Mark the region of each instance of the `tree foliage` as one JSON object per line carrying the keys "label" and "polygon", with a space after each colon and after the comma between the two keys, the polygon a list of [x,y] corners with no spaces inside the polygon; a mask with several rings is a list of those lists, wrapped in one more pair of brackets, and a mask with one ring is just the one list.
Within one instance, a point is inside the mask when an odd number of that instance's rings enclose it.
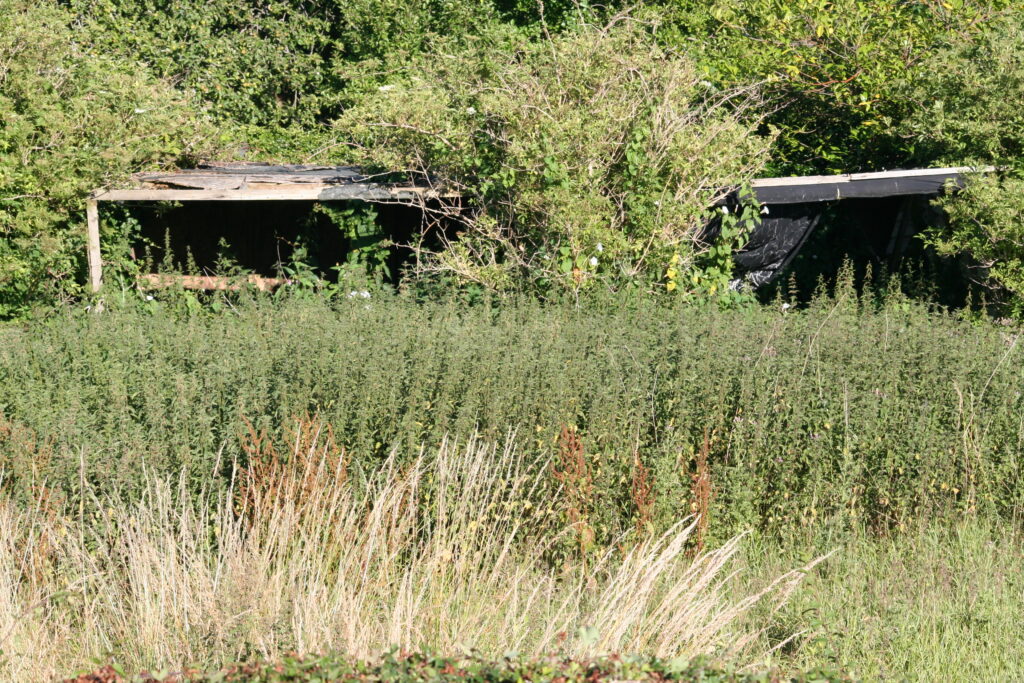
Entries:
{"label": "tree foliage", "polygon": [[901,123],[914,113],[914,101],[907,96],[907,84],[929,75],[935,66],[930,56],[953,42],[971,42],[987,32],[990,24],[1020,5],[1019,0],[905,0],[716,0],[712,3],[677,0],[668,4],[676,9],[674,18],[664,29],[666,41],[692,47],[713,82],[729,85],[762,81],[773,108],[767,122],[780,132],[773,150],[772,171],[781,175],[875,170],[934,161],[934,151],[915,138],[902,135]]}
{"label": "tree foliage", "polygon": [[261,0],[241,3],[230,0],[164,0],[155,4],[124,0],[65,0],[88,31],[112,49],[145,62],[153,72],[198,95],[218,118],[245,126],[255,142],[269,143],[266,132],[284,128],[283,136],[316,133],[315,127],[337,114],[346,101],[345,80],[340,72],[346,63],[369,60],[385,71],[401,64],[408,55],[424,53],[438,36],[469,34],[494,15],[489,0],[430,1],[411,3],[394,0]]}

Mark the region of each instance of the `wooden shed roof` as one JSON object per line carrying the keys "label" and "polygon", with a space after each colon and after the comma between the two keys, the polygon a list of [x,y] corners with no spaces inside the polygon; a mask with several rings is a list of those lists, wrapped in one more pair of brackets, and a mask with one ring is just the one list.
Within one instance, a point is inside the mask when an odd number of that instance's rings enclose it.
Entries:
{"label": "wooden shed roof", "polygon": [[796,204],[868,198],[916,195],[938,195],[950,184],[961,188],[966,174],[979,171],[983,172],[995,170],[992,168],[947,167],[943,168],[914,169],[818,176],[781,177],[756,179],[750,183],[760,204]]}
{"label": "wooden shed roof", "polygon": [[205,163],[196,168],[157,173],[142,173],[134,175],[135,187],[127,189],[115,189],[95,192],[93,199],[100,201],[218,201],[303,200],[310,201],[365,200],[385,201],[456,196],[424,183],[401,183],[387,182],[363,174],[359,167],[315,165],[276,165],[257,163]]}
{"label": "wooden shed roof", "polygon": [[[352,166],[308,165],[277,165],[247,162],[216,163],[211,161],[195,168],[158,173],[142,173],[134,175],[135,186],[131,188],[97,191],[92,198],[101,201],[152,201],[295,200],[318,201],[358,200],[379,201],[453,197],[458,194],[424,183],[396,183],[365,175],[360,168]],[[951,167],[819,176],[780,177],[756,179],[750,184],[761,204],[792,204],[875,197],[938,194],[949,184],[961,186],[966,172],[992,170],[962,167]]]}

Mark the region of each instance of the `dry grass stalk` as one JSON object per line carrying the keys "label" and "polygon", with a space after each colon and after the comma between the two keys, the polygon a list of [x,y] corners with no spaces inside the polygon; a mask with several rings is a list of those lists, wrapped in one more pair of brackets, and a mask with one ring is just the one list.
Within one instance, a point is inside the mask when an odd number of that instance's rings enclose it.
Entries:
{"label": "dry grass stalk", "polygon": [[654,484],[650,470],[644,465],[639,455],[639,451],[635,450],[630,490],[632,502],[636,512],[635,520],[637,533],[642,535],[649,532],[653,527],[653,513],[655,501]]}
{"label": "dry grass stalk", "polygon": [[713,487],[709,459],[712,437],[705,431],[704,437],[697,455],[695,471],[691,475],[691,509],[696,517],[696,532],[694,552],[701,553],[704,548],[710,522],[710,506],[713,493]]}
{"label": "dry grass stalk", "polygon": [[589,521],[594,489],[592,476],[587,460],[583,444],[575,427],[563,425],[558,442],[558,460],[552,475],[560,486],[560,499],[567,521],[577,534],[580,549],[583,553],[592,547],[595,539],[595,533]]}
{"label": "dry grass stalk", "polygon": [[[96,504],[80,529],[77,513],[53,517],[0,500],[0,679],[45,681],[101,659],[113,659],[127,669],[220,665],[250,657],[275,658],[286,652],[340,651],[371,658],[393,645],[456,652],[470,646],[493,656],[512,650],[527,654],[561,650],[573,655],[618,651],[670,656],[712,654],[760,658],[758,630],[744,627],[740,620],[760,599],[779,595],[780,585],[735,602],[725,591],[738,539],[690,561],[683,552],[696,526],[692,520],[620,552],[613,549],[567,572],[548,566],[544,553],[568,531],[554,526],[550,516],[527,503],[548,475],[528,469],[513,449],[446,442],[401,470],[392,458],[359,487],[339,476],[324,430],[300,431],[293,444],[322,464],[306,466],[298,453],[288,454],[298,470],[264,470],[267,495],[249,490],[244,515],[238,514],[236,493],[190,501],[184,485],[153,480],[138,505]],[[30,569],[41,552],[53,570],[37,576]],[[52,539],[52,548],[23,542],[44,535]],[[597,632],[598,638],[562,636]]]}
{"label": "dry grass stalk", "polygon": [[329,482],[336,486],[345,486],[348,480],[350,459],[345,449],[337,445],[332,427],[319,418],[308,415],[292,420],[284,441],[289,444],[288,452],[284,457],[264,430],[258,430],[246,419],[247,432],[242,439],[242,448],[247,460],[239,475],[236,500],[240,514],[255,518],[265,517],[286,501],[302,509],[305,501],[314,499],[314,490]]}

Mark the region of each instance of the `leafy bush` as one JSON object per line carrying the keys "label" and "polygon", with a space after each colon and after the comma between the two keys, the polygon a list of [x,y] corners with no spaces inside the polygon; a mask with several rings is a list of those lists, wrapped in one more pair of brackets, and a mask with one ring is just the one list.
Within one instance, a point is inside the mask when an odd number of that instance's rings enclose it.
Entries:
{"label": "leafy bush", "polygon": [[345,101],[345,83],[339,68],[349,62],[372,61],[382,69],[396,69],[408,55],[423,52],[438,35],[463,35],[490,21],[495,14],[488,0],[431,1],[411,4],[394,0],[287,0],[283,2],[233,2],[229,0],[181,0],[155,8],[129,0],[65,0],[90,33],[116,53],[135,56],[157,74],[196,94],[220,119],[244,126],[252,140],[281,152],[289,148],[287,137],[310,137],[321,145],[327,137],[317,126],[335,115]]}
{"label": "leafy bush", "polygon": [[947,225],[931,230],[927,238],[943,255],[968,254],[974,259],[977,270],[976,279],[993,287],[992,299],[1002,305],[1002,310],[1020,317],[1024,312],[1024,154],[1024,111],[1018,104],[1024,97],[1024,47],[1019,39],[1024,26],[1019,16],[1012,16],[992,26],[983,36],[960,41],[930,57],[923,77],[910,86],[916,112],[905,124],[906,134],[916,136],[941,152],[944,162],[999,166],[999,173],[973,176],[964,191],[946,196],[938,202],[950,217]]}
{"label": "leafy bush", "polygon": [[618,16],[605,26],[586,24],[540,40],[530,40],[521,30],[491,30],[459,51],[442,45],[381,85],[374,75],[358,101],[337,120],[339,133],[352,141],[366,163],[385,169],[403,169],[427,179],[443,179],[445,189],[456,190],[471,203],[467,211],[458,206],[449,217],[459,222],[459,237],[437,252],[420,254],[419,274],[437,273],[490,288],[580,292],[600,279],[615,282],[660,279],[673,256],[678,270],[687,271],[703,248],[698,238],[708,210],[725,188],[751,177],[764,163],[768,140],[751,134],[758,119],[756,94],[749,90],[710,91],[690,59],[659,47],[650,27],[629,16]]}
{"label": "leafy bush", "polygon": [[935,148],[943,160],[982,163],[1012,163],[1024,156],[1024,113],[1017,104],[1024,90],[1024,48],[1019,40],[1024,23],[1018,14],[990,24],[982,35],[951,40],[949,45],[929,57],[915,79],[905,84],[915,114],[904,122],[901,134],[918,137]]}
{"label": "leafy bush", "polygon": [[990,293],[988,303],[996,313],[1020,318],[1024,317],[1024,178],[1017,173],[987,176],[979,175],[971,178],[966,188],[954,195],[945,197],[939,202],[948,215],[948,223],[927,232],[927,239],[941,255],[954,256],[965,254],[970,257],[974,280],[988,288]]}
{"label": "leafy bush", "polygon": [[165,164],[194,155],[212,130],[201,111],[166,84],[154,79],[144,67],[98,51],[87,36],[72,27],[70,14],[49,4],[15,0],[0,0],[0,241],[0,319],[24,313],[30,306],[79,295],[83,281],[84,229],[84,199],[90,190],[117,180],[140,168]]}

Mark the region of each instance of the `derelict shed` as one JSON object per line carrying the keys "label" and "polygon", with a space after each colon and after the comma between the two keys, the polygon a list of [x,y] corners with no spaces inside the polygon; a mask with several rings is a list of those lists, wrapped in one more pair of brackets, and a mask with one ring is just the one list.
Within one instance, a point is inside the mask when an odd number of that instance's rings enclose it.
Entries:
{"label": "derelict shed", "polygon": [[[267,224],[294,230],[302,214],[291,206],[324,202],[368,202],[381,209],[381,232],[368,238],[407,237],[420,230],[428,207],[458,207],[460,196],[429,182],[390,182],[363,174],[359,168],[348,166],[280,165],[248,163],[208,163],[193,169],[135,175],[132,188],[96,191],[87,202],[89,281],[94,292],[101,289],[103,274],[100,244],[99,202],[151,204],[177,201],[187,213],[164,225],[154,219],[149,229],[154,232],[166,227],[186,250],[204,248],[208,255],[216,249],[217,238],[227,236],[244,256],[242,264],[253,272],[267,274],[280,259]],[[843,222],[856,246],[869,250],[874,260],[894,271],[913,237],[923,226],[943,221],[945,217],[929,202],[950,188],[962,187],[967,173],[991,170],[959,167],[852,174],[755,179],[750,186],[763,210],[744,248],[734,255],[742,281],[755,288],[771,283],[791,264],[818,229]],[[212,275],[192,275],[176,280],[190,288],[215,289],[227,286],[226,279]],[[281,280],[254,274],[249,281],[260,289],[275,287]],[[336,241],[327,248],[335,257],[354,245]],[[713,239],[717,231],[718,219],[709,224],[704,237]],[[832,246],[819,241],[807,250],[822,253]],[[157,286],[164,281],[154,273],[146,279]],[[737,204],[735,192],[722,203]],[[839,221],[834,210],[839,205],[845,210]]]}
{"label": "derelict shed", "polygon": [[880,262],[894,269],[906,250],[911,238],[926,225],[945,220],[940,211],[931,206],[930,201],[951,188],[962,187],[967,173],[992,170],[957,167],[819,176],[768,178],[754,180],[750,185],[759,204],[765,207],[745,247],[734,256],[744,281],[755,287],[770,283],[789,266],[821,223],[828,210],[838,204],[845,209],[844,222],[859,232],[855,238],[864,242]]}
{"label": "derelict shed", "polygon": [[[389,182],[363,174],[359,168],[347,166],[297,165],[276,165],[253,163],[207,163],[196,168],[163,173],[144,173],[133,176],[134,186],[126,189],[98,190],[87,201],[89,283],[93,291],[99,291],[104,277],[100,243],[99,202],[139,203],[176,202],[184,204],[201,203],[203,214],[216,213],[217,206],[250,207],[249,218],[255,222],[274,211],[275,203],[368,202],[385,208],[386,222],[403,224],[404,230],[419,229],[425,207],[431,203],[458,201],[458,195],[440,189],[427,182]],[[195,276],[184,281],[187,286],[198,288],[216,288],[223,285],[219,278]],[[210,237],[208,225],[189,226],[187,222],[181,228],[190,234],[186,238]],[[261,288],[278,284],[275,279],[255,277],[251,281]],[[257,242],[261,237],[253,231],[248,234],[241,233],[247,242]]]}

